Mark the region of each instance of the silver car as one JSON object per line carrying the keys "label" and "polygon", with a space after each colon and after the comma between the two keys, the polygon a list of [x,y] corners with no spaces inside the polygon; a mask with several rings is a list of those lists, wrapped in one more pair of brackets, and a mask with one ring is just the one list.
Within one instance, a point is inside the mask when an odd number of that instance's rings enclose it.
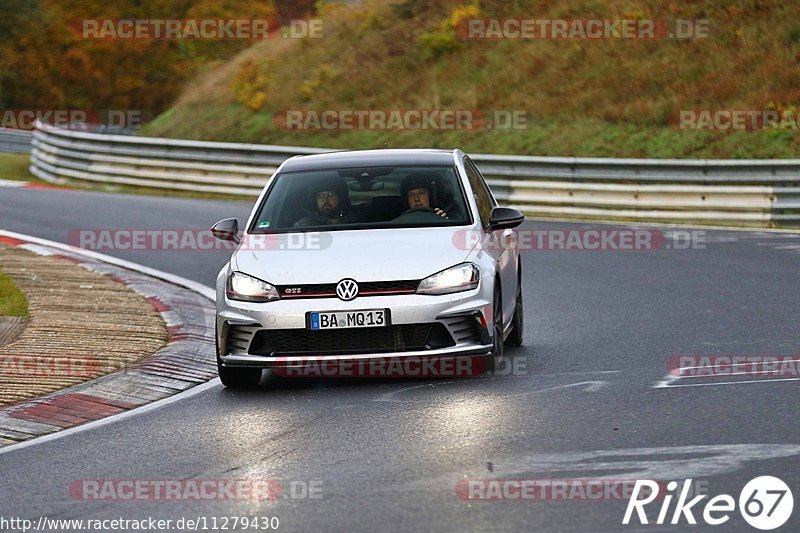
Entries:
{"label": "silver car", "polygon": [[259,198],[242,233],[236,219],[221,220],[211,229],[216,237],[238,244],[228,264],[219,273],[216,285],[216,342],[219,376],[227,387],[249,387],[259,383],[264,368],[290,369],[312,364],[416,359],[481,360],[492,370],[505,345],[518,346],[523,342],[523,309],[521,265],[515,228],[525,219],[522,212],[499,206],[475,164],[461,150],[382,150],[334,152],[289,158],[277,169]]}

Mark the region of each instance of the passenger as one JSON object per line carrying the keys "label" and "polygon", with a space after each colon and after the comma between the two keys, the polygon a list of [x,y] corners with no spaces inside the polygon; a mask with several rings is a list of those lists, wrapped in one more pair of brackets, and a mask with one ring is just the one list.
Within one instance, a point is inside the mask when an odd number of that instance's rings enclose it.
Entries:
{"label": "passenger", "polygon": [[406,177],[401,184],[401,196],[403,203],[407,210],[425,208],[432,209],[436,215],[448,219],[447,213],[438,206],[439,200],[439,195],[438,186],[434,177],[424,173],[413,173]]}
{"label": "passenger", "polygon": [[323,225],[343,224],[361,221],[356,212],[352,209],[346,180],[338,176],[332,176],[319,179],[309,187],[307,201],[309,213],[294,224],[294,227],[301,227]]}

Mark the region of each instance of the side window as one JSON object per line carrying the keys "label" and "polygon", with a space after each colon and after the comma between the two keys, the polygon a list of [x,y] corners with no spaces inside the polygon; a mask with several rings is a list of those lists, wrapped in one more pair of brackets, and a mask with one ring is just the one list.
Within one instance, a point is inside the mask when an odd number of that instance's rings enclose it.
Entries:
{"label": "side window", "polygon": [[464,158],[464,163],[468,178],[478,206],[479,215],[484,226],[488,224],[491,212],[495,204],[492,196],[486,184],[475,165],[468,158]]}

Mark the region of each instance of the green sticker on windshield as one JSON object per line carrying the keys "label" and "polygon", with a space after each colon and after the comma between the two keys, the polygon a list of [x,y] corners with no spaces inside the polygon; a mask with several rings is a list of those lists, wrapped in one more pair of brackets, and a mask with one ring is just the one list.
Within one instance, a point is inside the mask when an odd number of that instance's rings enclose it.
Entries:
{"label": "green sticker on windshield", "polygon": [[262,221],[261,223],[260,221],[257,227],[260,228],[269,228],[271,224],[270,221]]}

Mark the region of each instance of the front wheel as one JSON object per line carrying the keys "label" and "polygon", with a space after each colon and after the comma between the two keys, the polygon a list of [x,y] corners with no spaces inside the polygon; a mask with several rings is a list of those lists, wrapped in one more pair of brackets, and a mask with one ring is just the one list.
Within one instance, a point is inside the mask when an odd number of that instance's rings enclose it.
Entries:
{"label": "front wheel", "polygon": [[486,358],[486,369],[487,373],[494,373],[502,360],[503,354],[503,329],[502,310],[501,291],[499,283],[495,281],[493,308],[493,345],[492,352]]}
{"label": "front wheel", "polygon": [[519,284],[514,314],[512,321],[512,330],[505,342],[508,347],[518,347],[523,344],[524,328],[524,322],[523,301],[521,284]]}

